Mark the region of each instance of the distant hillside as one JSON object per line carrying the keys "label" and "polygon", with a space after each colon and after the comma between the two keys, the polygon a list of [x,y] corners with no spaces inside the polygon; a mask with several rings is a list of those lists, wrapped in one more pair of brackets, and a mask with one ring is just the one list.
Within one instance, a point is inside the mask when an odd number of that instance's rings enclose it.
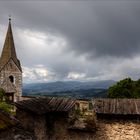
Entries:
{"label": "distant hillside", "polygon": [[23,95],[38,95],[43,96],[41,95],[50,96],[63,96],[70,97],[81,98],[98,97],[106,97],[107,88],[112,85],[116,83],[117,82],[113,81],[109,80],[110,81],[104,81],[92,82],[88,82],[70,81],[66,81],[64,82],[60,81],[48,83],[40,83],[24,84],[23,89]]}

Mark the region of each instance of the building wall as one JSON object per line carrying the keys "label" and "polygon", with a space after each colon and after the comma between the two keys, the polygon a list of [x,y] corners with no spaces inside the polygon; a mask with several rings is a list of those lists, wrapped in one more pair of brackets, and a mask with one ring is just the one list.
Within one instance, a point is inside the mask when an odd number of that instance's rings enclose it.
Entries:
{"label": "building wall", "polygon": [[66,123],[67,121],[62,118],[59,118],[55,123],[54,133],[51,139],[52,140],[89,140],[140,140],[140,121],[138,120],[130,120],[118,119],[114,120],[106,119],[98,119],[97,126],[97,130],[94,132],[85,132],[74,130],[68,130],[68,123]]}
{"label": "building wall", "polygon": [[121,120],[113,120],[101,119],[99,120],[98,118],[98,126],[95,136],[95,140],[102,140],[100,139],[109,140],[139,140],[140,138],[140,121],[138,120],[126,120],[128,119],[124,120],[125,119]]}
{"label": "building wall", "polygon": [[34,98],[36,97],[30,96],[21,96],[20,99],[20,101],[27,100],[29,100]]}
{"label": "building wall", "polygon": [[28,113],[24,113],[27,115],[23,115],[25,114],[20,112],[17,115],[23,116],[18,118],[23,125],[26,130],[30,128],[34,129],[34,133],[36,138],[36,140],[140,140],[140,119],[135,117],[132,119],[127,118],[127,115],[126,117],[122,119],[118,118],[117,119],[107,118],[101,117],[103,118],[97,118],[97,127],[94,132],[90,131],[72,130],[68,129],[69,127],[69,120],[67,114],[68,113],[58,113],[46,114],[46,116],[38,116],[34,115],[36,119],[32,118],[34,117]]}
{"label": "building wall", "polygon": [[31,132],[34,132],[35,121],[35,117],[36,115],[29,113],[19,109],[16,109],[16,118],[17,118],[24,129]]}
{"label": "building wall", "polygon": [[39,116],[35,116],[35,120],[34,127],[35,128],[34,131],[35,139],[38,140],[47,140],[48,139],[47,132],[48,134],[47,129],[46,125],[47,127],[46,123],[46,119],[45,115],[41,116],[37,115]]}
{"label": "building wall", "polygon": [[13,85],[14,84],[16,88],[16,93],[14,93],[14,101],[16,101],[20,100],[20,98],[22,94],[22,73],[15,64],[12,59],[4,66],[4,67],[0,72],[0,86],[1,86],[5,79],[12,75],[14,77],[14,81]]}

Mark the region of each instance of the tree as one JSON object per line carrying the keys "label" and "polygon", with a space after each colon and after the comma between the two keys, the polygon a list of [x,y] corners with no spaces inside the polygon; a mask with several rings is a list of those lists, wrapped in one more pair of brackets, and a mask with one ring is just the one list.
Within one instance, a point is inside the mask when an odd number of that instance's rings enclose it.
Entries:
{"label": "tree", "polygon": [[122,80],[118,82],[116,82],[118,83],[112,86],[108,89],[108,97],[111,98],[140,98],[140,79],[136,81],[131,80],[131,78],[127,78]]}

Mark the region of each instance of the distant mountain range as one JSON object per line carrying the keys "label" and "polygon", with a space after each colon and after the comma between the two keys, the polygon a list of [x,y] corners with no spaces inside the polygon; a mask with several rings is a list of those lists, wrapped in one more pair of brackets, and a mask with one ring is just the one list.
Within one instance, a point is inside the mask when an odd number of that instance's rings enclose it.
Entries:
{"label": "distant mountain range", "polygon": [[88,82],[70,81],[61,81],[46,83],[36,83],[24,84],[23,87],[23,95],[38,96],[62,96],[78,98],[84,98],[101,97],[106,97],[107,93],[107,89],[112,85],[116,83],[117,82],[112,80],[108,80],[106,81]]}

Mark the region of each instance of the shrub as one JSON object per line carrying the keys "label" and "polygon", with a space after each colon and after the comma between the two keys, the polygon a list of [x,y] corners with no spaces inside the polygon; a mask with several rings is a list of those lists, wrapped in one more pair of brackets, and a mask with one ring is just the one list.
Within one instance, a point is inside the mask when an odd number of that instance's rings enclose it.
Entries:
{"label": "shrub", "polygon": [[140,98],[140,80],[136,81],[131,80],[130,78],[127,78],[122,80],[118,82],[116,82],[118,83],[112,86],[108,89],[108,97],[111,98]]}
{"label": "shrub", "polygon": [[13,109],[13,106],[5,102],[0,102],[0,109],[5,111],[6,112],[11,114]]}

